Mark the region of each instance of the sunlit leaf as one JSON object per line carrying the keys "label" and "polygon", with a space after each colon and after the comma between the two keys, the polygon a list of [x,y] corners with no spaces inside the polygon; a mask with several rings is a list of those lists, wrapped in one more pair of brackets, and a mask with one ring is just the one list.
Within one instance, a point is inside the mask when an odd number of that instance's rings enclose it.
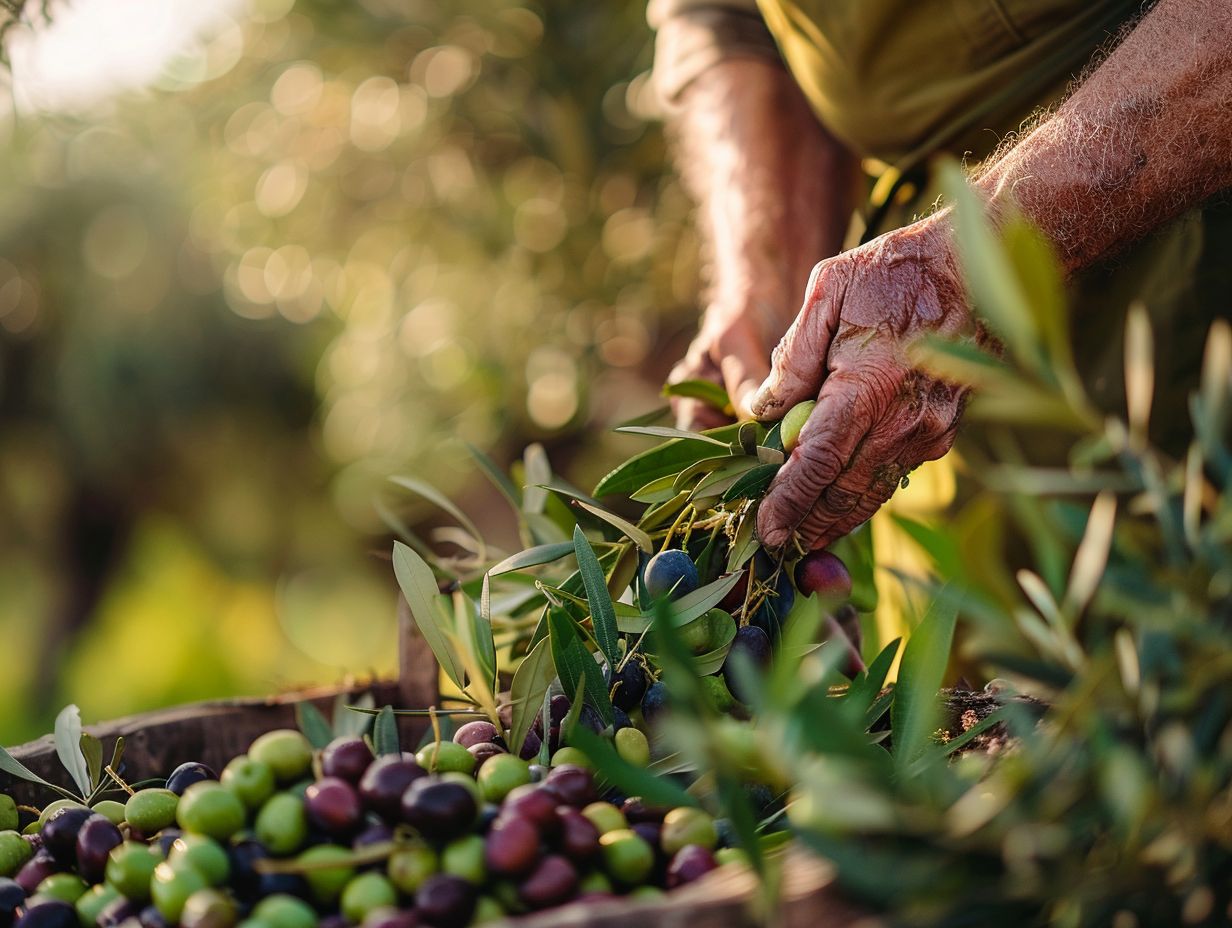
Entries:
{"label": "sunlit leaf", "polygon": [[89,733],[83,732],[81,736],[80,745],[81,753],[85,760],[91,791],[98,787],[102,773],[103,761],[103,746],[101,740]]}
{"label": "sunlit leaf", "polygon": [[579,630],[573,620],[563,608],[551,608],[548,613],[549,634],[553,662],[562,686],[568,694],[576,691],[582,677],[586,676],[586,700],[597,710],[605,725],[612,724],[612,707],[602,673],[591,652],[584,647]]}
{"label": "sunlit leaf", "polygon": [[[594,496],[601,497],[616,494],[629,494],[653,480],[669,475],[676,475],[685,467],[694,462],[714,455],[713,447],[709,442],[684,440],[673,440],[641,453],[629,459],[614,469],[601,479],[594,491]],[[737,426],[732,425],[709,431],[705,434],[727,446],[737,437]]]}
{"label": "sunlit leaf", "polygon": [[720,385],[712,381],[699,379],[682,381],[664,386],[662,392],[664,396],[697,399],[714,409],[728,416],[734,416],[734,408],[726,390]]}
{"label": "sunlit leaf", "polygon": [[544,696],[556,674],[549,640],[545,638],[532,647],[514,674],[510,689],[510,701],[512,713],[509,740],[511,752],[519,753],[538,712]]}
{"label": "sunlit leaf", "polygon": [[712,437],[702,432],[694,432],[670,427],[658,426],[626,426],[615,429],[616,432],[624,434],[634,434],[665,439],[676,439],[687,441],[703,442],[721,447],[730,447],[729,443]]}
{"label": "sunlit leaf", "polygon": [[81,750],[81,739],[83,731],[79,708],[75,704],[71,704],[64,707],[56,717],[54,728],[54,738],[57,754],[64,768],[69,774],[82,797],[88,796],[92,788],[87,762]]}
{"label": "sunlit leaf", "polygon": [[636,544],[642,550],[648,553],[653,552],[654,547],[649,535],[641,529],[624,519],[599,507],[590,505],[580,500],[575,500],[574,504],[599,519],[616,528]]}
{"label": "sunlit leaf", "polygon": [[442,607],[449,601],[439,593],[436,580],[426,562],[408,546],[399,542],[393,542],[393,564],[396,578],[419,630],[443,670],[459,689],[464,687],[464,673],[446,633],[451,630],[452,616]]}
{"label": "sunlit leaf", "polygon": [[558,560],[572,553],[574,549],[572,542],[560,542],[556,543],[535,546],[513,554],[499,562],[488,570],[488,576],[495,576],[553,562]]}

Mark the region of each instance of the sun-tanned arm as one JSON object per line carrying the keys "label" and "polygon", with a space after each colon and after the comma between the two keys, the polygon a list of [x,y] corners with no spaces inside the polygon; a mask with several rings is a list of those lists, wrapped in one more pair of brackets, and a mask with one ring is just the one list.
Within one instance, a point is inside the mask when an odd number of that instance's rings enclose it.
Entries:
{"label": "sun-tanned arm", "polygon": [[[694,79],[684,91],[672,123],[677,165],[699,206],[698,223],[707,241],[709,274],[706,309],[699,334],[670,379],[705,378],[723,384],[741,412],[748,416],[747,400],[769,372],[770,351],[787,330],[798,308],[799,295],[816,260],[838,252],[854,204],[857,163],[817,122],[797,84],[779,62],[753,57],[736,57],[716,63]],[[719,414],[694,400],[677,400],[675,412],[680,423],[700,428],[721,424]]]}
{"label": "sun-tanned arm", "polygon": [[[904,472],[950,448],[963,402],[962,391],[910,368],[905,348],[923,332],[962,333],[972,329],[971,314],[954,256],[948,211],[943,211],[816,266],[807,288],[803,308],[774,355],[772,372],[751,405],[755,415],[773,420],[799,401],[818,399],[818,408],[759,510],[762,541],[784,545],[793,535],[805,546],[822,546],[867,520],[894,490]],[[1056,112],[1002,155],[977,178],[995,216],[1003,203],[1014,202],[1051,238],[1070,272],[1089,266],[1232,183],[1232,4],[1224,0],[1161,0]]]}

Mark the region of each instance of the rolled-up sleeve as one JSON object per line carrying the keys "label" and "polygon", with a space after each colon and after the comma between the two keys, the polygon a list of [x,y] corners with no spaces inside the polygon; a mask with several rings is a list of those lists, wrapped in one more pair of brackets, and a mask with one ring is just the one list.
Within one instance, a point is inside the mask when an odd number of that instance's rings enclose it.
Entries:
{"label": "rolled-up sleeve", "polygon": [[735,57],[754,57],[776,62],[781,61],[777,47],[758,10],[756,0],[650,0],[647,13],[648,22],[656,32],[654,67],[654,86],[661,105],[671,109],[692,80],[718,62]]}

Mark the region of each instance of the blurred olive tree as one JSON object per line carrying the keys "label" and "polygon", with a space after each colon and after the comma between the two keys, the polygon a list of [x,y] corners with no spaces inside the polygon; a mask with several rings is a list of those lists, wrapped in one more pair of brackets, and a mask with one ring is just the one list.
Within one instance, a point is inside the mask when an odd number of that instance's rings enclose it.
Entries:
{"label": "blurred olive tree", "polygon": [[646,118],[649,44],[642,5],[500,0],[257,0],[172,60],[154,88],[109,100],[85,115],[29,114],[5,124],[0,222],[0,633],[8,646],[0,679],[0,744],[47,730],[54,706],[72,698],[92,720],[183,699],[251,692],[392,667],[392,591],[386,564],[370,554],[382,529],[373,500],[399,504],[387,476],[407,471],[434,482],[481,518],[486,497],[464,450],[468,441],[507,461],[538,439],[582,481],[609,459],[605,425],[655,407],[657,387],[692,322],[697,262],[684,193],[666,173],[662,136]]}

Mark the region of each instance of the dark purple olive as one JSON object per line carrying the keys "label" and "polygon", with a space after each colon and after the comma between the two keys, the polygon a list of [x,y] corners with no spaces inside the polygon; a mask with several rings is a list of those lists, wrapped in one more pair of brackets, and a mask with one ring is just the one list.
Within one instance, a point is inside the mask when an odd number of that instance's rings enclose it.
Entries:
{"label": "dark purple olive", "polygon": [[183,833],[180,829],[174,828],[165,828],[155,836],[153,843],[159,850],[161,855],[164,859],[168,856],[175,841],[182,837]]}
{"label": "dark purple olive", "polygon": [[542,744],[542,740],[538,734],[533,731],[529,731],[526,735],[521,749],[518,756],[523,760],[531,760],[539,755]]}
{"label": "dark purple olive", "polygon": [[33,895],[38,885],[49,876],[59,871],[57,863],[45,847],[39,851],[21,867],[15,876],[15,880],[27,896]]}
{"label": "dark purple olive", "polygon": [[305,810],[310,822],[332,837],[347,838],[357,832],[363,824],[363,810],[359,794],[348,781],[336,777],[324,777],[308,787],[304,795]]}
{"label": "dark purple olive", "polygon": [[390,907],[373,910],[363,919],[363,928],[418,928],[420,921],[416,911],[408,909],[398,909]]}
{"label": "dark purple olive", "polygon": [[634,726],[626,711],[614,706],[613,709],[613,733]]}
{"label": "dark purple olive", "polygon": [[519,887],[519,896],[524,903],[533,909],[541,909],[562,904],[576,895],[578,883],[577,870],[563,855],[550,854],[541,859]]}
{"label": "dark purple olive", "polygon": [[414,761],[391,755],[373,761],[359,782],[359,791],[365,807],[390,821],[395,821],[400,816],[402,796],[410,785],[428,773]]}
{"label": "dark purple olive", "polygon": [[666,881],[667,888],[671,889],[692,882],[712,870],[716,869],[718,865],[711,851],[699,845],[686,845],[673,856],[668,867]]}
{"label": "dark purple olive", "polygon": [[565,764],[552,769],[544,782],[543,788],[555,793],[563,803],[580,809],[597,798],[592,772],[580,766]]}
{"label": "dark purple olive", "polygon": [[501,746],[491,742],[484,742],[466,748],[470,754],[476,758],[476,763],[475,770],[478,771],[490,758],[500,754],[509,753]]}
{"label": "dark purple olive", "polygon": [[322,775],[328,777],[338,777],[356,786],[374,759],[373,753],[366,742],[360,737],[340,737],[332,741],[322,750],[320,761]]}
{"label": "dark purple olive", "polygon": [[445,874],[436,874],[425,880],[415,895],[416,909],[423,922],[435,928],[465,928],[472,917],[478,894],[473,886],[461,878]]}
{"label": "dark purple olive", "polygon": [[170,924],[157,908],[153,905],[148,905],[141,910],[138,914],[137,919],[142,928],[171,928]]}
{"label": "dark purple olive", "polygon": [[722,669],[724,680],[733,696],[742,703],[748,703],[754,694],[744,692],[743,683],[738,672],[733,669],[737,664],[733,662],[733,655],[743,655],[742,663],[763,670],[769,666],[772,654],[771,638],[760,628],[750,625],[738,630]]}
{"label": "dark purple olive", "polygon": [[647,677],[643,667],[637,660],[631,659],[624,664],[623,668],[612,676],[612,701],[614,706],[626,712],[630,711],[639,705],[645,693],[647,685]]}
{"label": "dark purple olive", "polygon": [[650,845],[655,850],[657,856],[661,851],[662,824],[655,822],[638,822],[630,824],[630,829]]}
{"label": "dark purple olive", "polygon": [[488,720],[475,720],[461,726],[455,733],[453,738],[454,742],[469,748],[475,745],[494,742],[500,735],[499,730]]}
{"label": "dark purple olive", "polygon": [[606,727],[601,717],[596,709],[588,704],[583,706],[578,718],[578,724],[588,729],[595,734],[601,733]]}
{"label": "dark purple olive", "polygon": [[426,839],[443,844],[467,832],[475,823],[478,813],[478,808],[472,791],[460,783],[438,780],[434,778],[424,778],[414,781],[402,797],[401,806],[402,820],[417,830]]}
{"label": "dark purple olive", "polygon": [[75,851],[78,873],[90,884],[102,882],[109,854],[112,849],[123,842],[123,838],[118,827],[105,817],[97,814],[90,817],[78,832]]}
{"label": "dark purple olive", "polygon": [[485,839],[485,862],[489,871],[499,876],[518,876],[529,871],[534,865],[539,853],[540,831],[525,817],[503,817],[494,822]]}
{"label": "dark purple olive", "polygon": [[557,794],[534,784],[527,784],[515,788],[506,797],[502,805],[502,816],[507,817],[519,817],[528,819],[544,836],[550,837],[557,833],[560,826],[560,820],[557,810],[560,800]]}
{"label": "dark purple olive", "polygon": [[383,843],[393,840],[394,832],[392,828],[384,822],[376,821],[367,824],[352,841],[352,848],[356,850],[361,848]]}
{"label": "dark purple olive", "polygon": [[562,806],[557,809],[561,824],[559,846],[563,853],[571,859],[581,862],[588,861],[596,855],[600,849],[598,828],[585,816],[575,808]]}
{"label": "dark purple olive", "polygon": [[659,680],[648,687],[641,702],[641,709],[644,719],[648,725],[653,725],[667,707],[669,702],[669,695],[665,684]]}
{"label": "dark purple olive", "polygon": [[639,797],[631,797],[623,803],[620,809],[629,823],[648,822],[661,823],[669,809],[662,807],[648,805]]}
{"label": "dark purple olive", "polygon": [[49,900],[27,909],[23,915],[16,922],[16,928],[81,928],[75,907],[69,903],[58,900]]}
{"label": "dark purple olive", "polygon": [[19,884],[13,879],[0,877],[0,928],[9,928],[15,918],[16,910],[25,902],[26,894]]}
{"label": "dark purple olive", "polygon": [[101,928],[115,928],[130,918],[136,919],[140,910],[137,904],[125,898],[121,897],[113,901],[103,908],[97,919],[97,925]]}
{"label": "dark purple olive", "polygon": [[549,716],[550,720],[553,725],[559,725],[567,716],[571,708],[571,699],[567,696],[558,694],[552,697],[550,701]]}
{"label": "dark purple olive", "polygon": [[199,782],[219,780],[217,774],[210,768],[203,764],[195,762],[183,763],[173,771],[166,781],[166,788],[177,795],[183,795],[189,786]]}
{"label": "dark purple olive", "polygon": [[286,873],[261,873],[258,879],[256,893],[257,898],[264,898],[272,895],[283,894],[306,900],[310,897],[310,889],[304,877],[298,874]]}
{"label": "dark purple olive", "polygon": [[229,850],[230,866],[230,881],[238,897],[245,901],[254,901],[257,897],[261,875],[256,868],[257,863],[269,858],[268,850],[254,838],[245,838],[235,843]]}
{"label": "dark purple olive", "polygon": [[75,863],[77,839],[78,834],[85,822],[96,813],[86,807],[68,806],[57,811],[46,821],[41,830],[45,850],[49,852],[62,869],[70,867]]}

